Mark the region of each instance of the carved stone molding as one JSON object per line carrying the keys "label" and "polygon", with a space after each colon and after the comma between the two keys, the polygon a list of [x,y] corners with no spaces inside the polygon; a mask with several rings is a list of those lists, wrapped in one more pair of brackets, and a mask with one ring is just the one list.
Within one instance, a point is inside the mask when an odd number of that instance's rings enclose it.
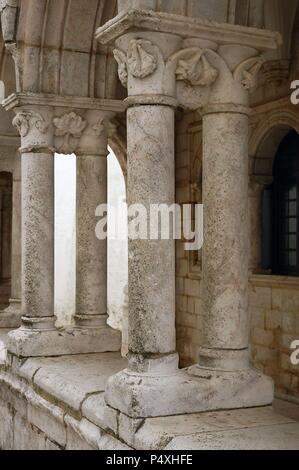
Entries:
{"label": "carved stone molding", "polygon": [[87,124],[85,120],[79,115],[72,111],[72,112],[64,114],[62,117],[52,119],[55,129],[55,137],[62,137],[62,141],[59,143],[58,141],[57,147],[60,152],[65,153],[73,152],[75,150],[78,143],[78,139],[81,137],[84,130]]}
{"label": "carved stone molding", "polygon": [[139,30],[163,33],[174,34],[184,38],[199,38],[215,42],[219,44],[239,44],[254,48],[261,51],[274,50],[283,42],[280,34],[262,29],[251,28],[227,23],[217,23],[202,17],[195,18],[190,21],[190,18],[186,16],[146,10],[130,10],[130,11],[117,15],[113,19],[97,29],[95,36],[102,44],[108,44],[130,31],[134,31]]}
{"label": "carved stone molding", "polygon": [[48,128],[48,126],[43,117],[39,113],[32,111],[19,111],[16,115],[13,120],[13,124],[17,129],[21,137],[23,138],[27,136],[34,126],[40,133],[44,134]]}

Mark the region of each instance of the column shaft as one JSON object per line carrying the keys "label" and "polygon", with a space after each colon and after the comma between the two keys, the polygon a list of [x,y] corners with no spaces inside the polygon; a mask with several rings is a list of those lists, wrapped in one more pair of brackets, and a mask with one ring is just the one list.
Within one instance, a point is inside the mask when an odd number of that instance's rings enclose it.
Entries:
{"label": "column shaft", "polygon": [[203,303],[204,311],[201,329],[201,340],[200,365],[208,367],[239,367],[247,364],[248,339],[248,194],[248,118],[246,114],[220,113],[206,114],[203,119],[203,193],[204,215],[203,278]]}
{"label": "column shaft", "polygon": [[17,171],[13,176],[13,202],[12,225],[12,256],[11,279],[11,298],[10,303],[20,302],[21,298],[21,182],[20,171]]}
{"label": "column shaft", "polygon": [[[134,354],[148,355],[173,353],[175,349],[175,242],[171,240],[129,240],[129,351]],[[149,213],[150,204],[173,204],[175,199],[174,180],[174,109],[167,106],[147,106],[143,105],[130,108],[127,115],[128,149],[128,204],[143,204]]]}
{"label": "column shaft", "polygon": [[99,156],[88,156],[86,155],[77,157],[77,195],[76,200],[77,212],[76,221],[77,231],[76,242],[77,250],[76,273],[76,325],[95,326],[105,325],[107,318],[107,240],[101,240],[97,239],[95,231],[96,222],[95,215],[95,211],[98,205],[103,204],[107,204],[107,155]]}
{"label": "column shaft", "polygon": [[27,324],[30,318],[36,327],[41,319],[44,326],[52,326],[54,322],[54,200],[54,155],[49,153],[41,153],[27,152],[22,154],[22,307],[23,321]]}

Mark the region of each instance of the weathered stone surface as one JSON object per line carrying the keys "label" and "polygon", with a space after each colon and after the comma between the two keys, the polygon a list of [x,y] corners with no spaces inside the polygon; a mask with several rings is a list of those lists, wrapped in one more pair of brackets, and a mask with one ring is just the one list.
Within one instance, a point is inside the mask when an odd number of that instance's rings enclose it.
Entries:
{"label": "weathered stone surface", "polygon": [[298,424],[288,424],[286,425],[279,425],[274,427],[262,426],[258,428],[250,429],[238,429],[237,431],[217,432],[211,432],[201,436],[196,436],[189,438],[181,437],[173,439],[170,444],[166,446],[165,450],[216,450],[299,450],[298,437]]}
{"label": "weathered stone surface", "polygon": [[105,393],[105,400],[112,407],[133,418],[141,418],[180,414],[212,410],[243,408],[270,405],[273,400],[273,384],[271,379],[252,369],[230,372],[213,371],[195,366],[187,371],[181,371],[176,374],[157,375],[132,373],[127,369],[109,378]]}
{"label": "weathered stone surface", "polygon": [[[299,428],[291,419],[276,414],[271,407],[262,408],[211,412],[198,414],[146,419],[142,427],[137,431],[134,442],[137,449],[177,449],[181,450],[190,449],[213,448],[231,449],[235,444],[235,449],[242,449],[242,445],[247,445],[253,449],[259,439],[251,443],[250,435],[254,436],[254,431],[257,430],[259,434],[268,429],[266,441],[275,447],[275,436],[271,444],[271,430],[275,429],[274,435],[289,429],[293,435],[293,439],[290,448],[294,445],[296,434]],[[239,431],[242,435],[242,431],[246,430],[242,438],[229,441],[229,436],[233,433],[236,437]],[[218,444],[222,441],[228,440],[222,447]],[[287,443],[281,443],[283,448]],[[221,436],[218,442],[217,436]],[[246,436],[247,429],[249,431]]]}
{"label": "weathered stone surface", "polygon": [[55,356],[74,354],[80,354],[95,353],[111,351],[120,351],[121,343],[121,335],[119,331],[114,330],[108,326],[93,328],[83,327],[63,329],[56,329],[40,331],[35,329],[31,329],[20,328],[11,332],[8,336],[8,350],[12,353],[20,357],[32,357]]}
{"label": "weathered stone surface", "polygon": [[[27,379],[33,376],[35,391],[19,379],[1,371],[0,376],[0,414],[5,426],[0,429],[1,444],[6,448],[25,449],[55,449],[63,448],[72,449],[127,450],[131,448],[156,450],[167,449],[237,448],[279,448],[298,448],[299,425],[290,418],[291,406],[294,417],[296,413],[295,405],[289,405],[286,411],[284,404],[279,404],[281,412],[287,417],[278,414],[270,407],[210,412],[175,416],[140,419],[132,419],[107,407],[103,399],[103,393],[90,392],[93,388],[95,375],[99,370],[99,357],[108,355],[78,356],[81,363],[81,374],[79,378],[76,358],[64,358],[63,364],[58,358],[36,359],[28,359],[22,369],[24,377],[27,363]],[[84,400],[84,393],[72,395],[73,402],[68,403],[69,409],[77,399],[76,409],[82,409],[83,418],[76,419],[65,411],[66,398],[64,394],[70,394],[69,380],[77,376],[87,395]],[[40,371],[44,371],[41,379],[56,381],[58,387],[47,388],[50,381],[43,388],[41,383],[37,386],[34,379]],[[104,430],[112,427],[112,417],[114,421],[113,437],[110,430],[108,434]],[[102,361],[111,369],[111,353],[110,358]],[[287,441],[283,436],[285,432],[291,438]],[[167,389],[164,385],[164,393],[169,397]],[[45,392],[51,403],[44,397]],[[259,445],[255,436],[259,436]],[[265,432],[265,439],[260,438]],[[282,441],[277,443],[280,435]],[[14,396],[18,397],[18,401],[14,400]],[[8,393],[3,395],[5,389]]]}
{"label": "weathered stone surface", "polygon": [[30,359],[26,361],[25,365],[21,367],[20,372],[27,380],[33,380],[34,385],[46,395],[60,401],[66,406],[75,411],[80,412],[83,401],[91,394],[104,392],[107,380],[111,373],[118,371],[125,367],[127,361],[120,357],[119,353],[104,353],[101,354],[70,356],[62,358],[52,358]]}
{"label": "weathered stone surface", "polygon": [[104,391],[100,394],[90,396],[83,402],[82,407],[82,415],[92,422],[100,427],[105,430],[108,429],[112,430],[117,436],[118,432],[118,412],[107,406],[107,405],[104,399]]}
{"label": "weathered stone surface", "polygon": [[1,424],[0,429],[0,449],[13,450],[13,428],[14,430],[13,421],[13,411],[11,406],[6,402],[1,399],[0,402],[0,420]]}
{"label": "weathered stone surface", "polygon": [[[0,112],[0,172],[13,172],[13,239],[11,295],[10,307],[0,314],[0,326],[19,326],[21,289],[20,262],[22,257],[22,328],[10,334],[7,363],[0,366],[0,414],[5,430],[0,429],[0,447],[27,449],[127,449],[118,439],[136,448],[298,448],[298,425],[270,414],[268,409],[241,409],[269,404],[273,397],[272,382],[249,366],[248,271],[261,273],[251,278],[249,301],[252,325],[251,341],[254,364],[275,379],[276,394],[299,400],[299,369],[290,362],[291,344],[299,334],[298,280],[262,274],[262,191],[272,180],[273,158],[283,135],[291,129],[299,131],[298,114],[290,101],[290,79],[299,73],[297,2],[275,1],[274,14],[265,0],[101,0],[69,2],[66,16],[63,2],[26,2],[26,8],[19,8],[19,0],[0,0],[2,29],[0,97],[9,113],[16,112],[13,122],[21,137],[22,173],[12,165],[19,142],[7,118]],[[95,206],[106,201],[106,165],[107,139],[106,118],[123,111],[127,105],[127,126],[123,115],[116,116],[110,143],[124,156],[128,150],[128,200],[138,204],[173,203],[176,195],[178,203],[203,202],[205,207],[205,236],[203,253],[186,253],[182,242],[178,244],[176,261],[174,241],[130,240],[129,281],[129,365],[117,355],[93,354],[120,350],[120,334],[105,326],[107,316],[107,242],[95,239]],[[57,330],[54,324],[54,155],[55,151],[77,154],[77,275],[75,328]],[[1,247],[2,279],[10,278],[10,256],[6,243]],[[179,372],[178,363],[188,365],[199,360],[199,365]],[[117,82],[117,64],[120,83],[129,90],[125,105],[121,100],[127,93]],[[207,413],[210,409],[241,408],[227,412]],[[0,363],[5,356],[5,347],[0,345]],[[96,38],[103,42],[97,50],[94,34],[97,27]],[[177,265],[177,289],[175,293],[175,260]]]}
{"label": "weathered stone surface", "polygon": [[60,408],[50,403],[37,394],[29,390],[25,396],[28,403],[27,417],[28,421],[47,435],[51,439],[63,447],[66,445],[66,431],[64,421],[64,411]]}
{"label": "weathered stone surface", "polygon": [[13,450],[46,450],[46,437],[39,429],[32,425],[23,417],[16,413],[14,416],[14,424],[13,422],[14,435]]}

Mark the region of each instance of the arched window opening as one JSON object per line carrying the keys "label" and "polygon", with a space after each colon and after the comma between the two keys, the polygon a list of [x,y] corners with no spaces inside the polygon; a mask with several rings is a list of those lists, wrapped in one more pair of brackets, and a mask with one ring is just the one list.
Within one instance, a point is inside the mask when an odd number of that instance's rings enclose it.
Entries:
{"label": "arched window opening", "polygon": [[11,252],[12,230],[12,174],[7,172],[0,172],[0,204],[1,208],[0,215],[0,311],[7,307],[8,307],[11,290]]}
{"label": "arched window opening", "polygon": [[273,239],[272,246],[273,274],[295,276],[299,276],[299,136],[294,129],[284,138],[280,145],[274,161],[273,173],[274,179],[272,189]]}

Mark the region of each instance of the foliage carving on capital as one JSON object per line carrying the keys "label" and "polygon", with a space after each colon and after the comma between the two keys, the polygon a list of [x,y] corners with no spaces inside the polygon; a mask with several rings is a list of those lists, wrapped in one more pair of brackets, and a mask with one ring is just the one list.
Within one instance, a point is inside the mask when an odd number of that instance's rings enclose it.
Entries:
{"label": "foliage carving on capital", "polygon": [[81,137],[84,130],[87,124],[85,120],[79,115],[74,112],[69,112],[71,113],[67,113],[61,117],[53,119],[53,123],[55,128],[55,136],[59,137],[63,137],[62,144],[58,148],[61,152],[65,153],[74,152],[75,148],[70,141],[71,138],[78,139]]}
{"label": "foliage carving on capital", "polygon": [[106,120],[105,118],[101,118],[92,128],[94,132],[97,137],[101,137],[105,130],[106,126]]}
{"label": "foliage carving on capital", "polygon": [[149,46],[152,47],[152,43],[150,41],[141,39],[132,39],[130,43],[128,51],[127,60],[129,72],[136,78],[145,78],[150,75],[156,70],[157,66],[157,59],[150,53],[145,49]]}
{"label": "foliage carving on capital", "polygon": [[265,60],[262,56],[258,56],[246,60],[237,67],[234,72],[234,79],[240,82],[245,90],[253,90],[257,88],[258,84],[258,75],[261,68]]}
{"label": "foliage carving on capital", "polygon": [[45,121],[43,117],[38,113],[33,111],[19,111],[14,118],[12,123],[17,129],[19,133],[22,138],[26,137],[33,128],[34,128],[41,133],[44,134],[48,128],[48,126]]}
{"label": "foliage carving on capital", "polygon": [[157,68],[157,58],[148,50],[154,46],[150,41],[142,39],[132,39],[130,42],[127,53],[124,52],[120,49],[114,49],[113,53],[114,57],[118,64],[118,75],[121,82],[124,87],[127,87],[128,83],[128,74],[130,73],[133,77],[142,79],[147,77],[154,73]]}
{"label": "foliage carving on capital", "polygon": [[191,49],[184,49],[178,53],[178,58],[179,58],[176,71],[176,79],[188,82],[194,86],[198,86],[209,87],[214,83],[218,76],[218,70],[212,67],[205,56],[205,50],[199,49],[189,48]]}
{"label": "foliage carving on capital", "polygon": [[119,49],[114,49],[113,51],[114,57],[117,62],[118,66],[118,75],[122,85],[126,88],[128,83],[128,75],[127,62],[127,58],[125,53]]}

